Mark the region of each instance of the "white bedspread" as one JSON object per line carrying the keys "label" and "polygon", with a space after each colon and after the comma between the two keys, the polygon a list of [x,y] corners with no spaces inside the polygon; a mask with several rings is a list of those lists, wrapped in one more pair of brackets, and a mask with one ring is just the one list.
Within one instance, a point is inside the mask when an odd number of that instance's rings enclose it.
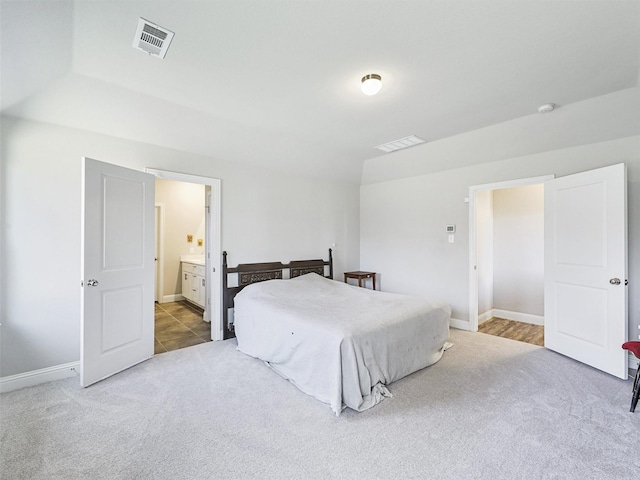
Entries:
{"label": "white bedspread", "polygon": [[309,274],[289,280],[271,280],[246,286],[235,298],[234,324],[239,351],[265,361],[269,366],[304,392],[328,404],[338,416],[344,405],[358,411],[365,410],[377,404],[389,393],[385,386],[403,377],[438,361],[442,355],[449,336],[450,306],[442,301],[429,301],[419,298],[370,290],[327,279],[316,274]]}

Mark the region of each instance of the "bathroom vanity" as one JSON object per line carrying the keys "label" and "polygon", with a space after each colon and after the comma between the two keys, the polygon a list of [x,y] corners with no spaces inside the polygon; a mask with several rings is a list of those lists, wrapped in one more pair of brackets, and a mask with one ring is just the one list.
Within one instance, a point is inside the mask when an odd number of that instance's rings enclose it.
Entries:
{"label": "bathroom vanity", "polygon": [[182,277],[182,296],[188,301],[204,309],[206,300],[205,281],[205,263],[204,256],[192,255],[181,257]]}

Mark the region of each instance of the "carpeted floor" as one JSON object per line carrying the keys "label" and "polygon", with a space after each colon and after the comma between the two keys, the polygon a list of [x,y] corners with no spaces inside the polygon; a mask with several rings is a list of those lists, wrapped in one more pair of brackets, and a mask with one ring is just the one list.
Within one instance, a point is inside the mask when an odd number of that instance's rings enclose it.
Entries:
{"label": "carpeted floor", "polygon": [[455,344],[438,363],[389,386],[394,396],[362,414],[346,409],[340,417],[333,415],[329,407],[302,393],[259,361],[237,352],[234,341],[212,342],[163,354],[84,390],[73,378],[0,395],[1,418],[0,477],[4,479],[374,479],[636,479],[640,470],[640,413],[630,414],[631,381],[623,381],[540,347],[488,335],[452,330],[451,341]]}

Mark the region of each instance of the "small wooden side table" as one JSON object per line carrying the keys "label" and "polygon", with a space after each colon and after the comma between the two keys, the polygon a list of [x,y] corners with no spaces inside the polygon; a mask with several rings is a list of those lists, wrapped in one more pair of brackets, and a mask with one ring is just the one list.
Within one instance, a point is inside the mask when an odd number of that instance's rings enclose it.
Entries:
{"label": "small wooden side table", "polygon": [[376,288],[376,272],[358,271],[353,271],[351,272],[344,272],[344,282],[347,283],[348,278],[357,279],[358,281],[358,286],[363,288],[363,280],[371,277],[373,285],[373,290],[377,289]]}

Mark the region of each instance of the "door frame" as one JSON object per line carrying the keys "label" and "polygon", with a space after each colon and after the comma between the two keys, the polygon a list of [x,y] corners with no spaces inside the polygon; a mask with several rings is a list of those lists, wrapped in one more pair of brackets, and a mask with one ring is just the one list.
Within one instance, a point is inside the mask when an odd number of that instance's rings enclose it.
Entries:
{"label": "door frame", "polygon": [[164,213],[165,215],[164,204],[156,202],[154,206],[156,214],[157,223],[155,227],[155,233],[158,237],[157,242],[157,248],[158,248],[156,261],[157,275],[155,279],[155,287],[157,290],[157,301],[161,301],[163,297],[164,285],[164,276],[162,273],[164,270]]}
{"label": "door frame", "polygon": [[555,178],[555,175],[544,175],[542,176],[532,177],[472,186],[469,187],[469,296],[469,330],[474,332],[478,331],[478,317],[479,287],[477,267],[477,251],[478,247],[477,228],[477,194],[482,191],[496,190],[500,189],[520,187],[540,184]]}
{"label": "door frame", "polygon": [[[206,234],[206,248],[209,257],[206,261],[207,272],[211,281],[207,283],[206,294],[207,307],[205,311],[205,320],[211,322],[211,340],[223,340],[222,323],[222,304],[221,231],[221,180],[217,178],[188,174],[146,167],[145,172],[151,174],[160,179],[205,185],[211,187],[211,197],[214,208],[209,208],[206,214],[209,221],[209,228]],[[211,308],[212,302],[215,308]]]}

